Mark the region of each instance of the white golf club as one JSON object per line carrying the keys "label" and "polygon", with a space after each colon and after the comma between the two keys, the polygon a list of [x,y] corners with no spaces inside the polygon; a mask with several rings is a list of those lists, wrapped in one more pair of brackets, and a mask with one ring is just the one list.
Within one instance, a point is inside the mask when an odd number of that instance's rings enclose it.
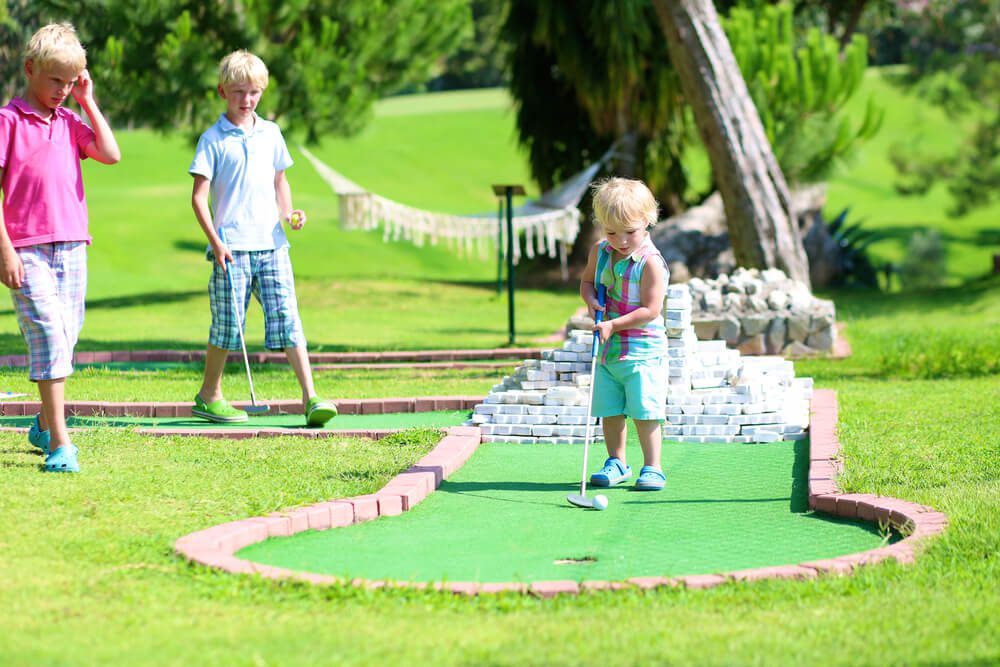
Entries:
{"label": "white golf club", "polygon": [[[591,366],[591,378],[586,412],[587,422],[585,435],[580,490],[579,494],[571,494],[567,496],[567,501],[574,506],[585,508],[600,509],[595,506],[592,498],[586,497],[586,489],[588,462],[588,453],[593,434],[593,421],[591,417],[594,388],[596,381],[596,367],[600,338],[599,331],[594,331],[593,338]],[[598,285],[598,303],[604,308],[606,300],[606,289],[605,285]],[[595,323],[599,324],[603,318],[604,311],[595,311]]]}
{"label": "white golf club", "polygon": [[[251,405],[244,408],[247,413],[253,415],[259,415],[269,412],[270,406],[257,404],[251,370],[249,364],[243,329],[243,323],[240,319],[239,314],[239,309],[237,305],[237,295],[231,275],[231,264],[228,258],[226,260],[227,265],[225,271],[230,291],[233,304],[233,315],[236,321],[242,353],[243,360],[248,380],[251,399]],[[224,244],[228,245],[224,232],[220,229],[219,231],[220,239]]]}

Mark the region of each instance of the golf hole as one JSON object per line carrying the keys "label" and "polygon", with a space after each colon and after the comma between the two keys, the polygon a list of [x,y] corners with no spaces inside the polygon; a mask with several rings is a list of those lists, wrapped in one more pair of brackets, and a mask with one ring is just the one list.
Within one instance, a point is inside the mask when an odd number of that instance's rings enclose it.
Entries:
{"label": "golf hole", "polygon": [[585,556],[586,557],[574,558],[570,558],[558,559],[552,562],[556,565],[574,565],[595,563],[597,559],[593,557]]}

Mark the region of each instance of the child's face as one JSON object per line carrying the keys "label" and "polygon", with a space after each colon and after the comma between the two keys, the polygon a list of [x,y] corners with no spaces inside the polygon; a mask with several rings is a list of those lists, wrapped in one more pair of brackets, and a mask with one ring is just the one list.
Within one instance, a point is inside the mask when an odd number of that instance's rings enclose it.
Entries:
{"label": "child's face", "polygon": [[621,230],[605,227],[604,231],[607,239],[612,248],[620,254],[625,255],[630,254],[639,248],[645,240],[648,235],[648,230],[646,226],[638,226]]}
{"label": "child's face", "polygon": [[28,81],[28,93],[38,103],[48,109],[53,110],[59,107],[71,93],[74,85],[82,72],[73,67],[55,63],[51,63],[39,68],[30,60],[25,63],[25,70]]}
{"label": "child's face", "polygon": [[227,84],[219,87],[219,95],[227,101],[227,115],[236,119],[245,119],[251,116],[259,103],[263,93],[263,88],[256,84],[248,81]]}

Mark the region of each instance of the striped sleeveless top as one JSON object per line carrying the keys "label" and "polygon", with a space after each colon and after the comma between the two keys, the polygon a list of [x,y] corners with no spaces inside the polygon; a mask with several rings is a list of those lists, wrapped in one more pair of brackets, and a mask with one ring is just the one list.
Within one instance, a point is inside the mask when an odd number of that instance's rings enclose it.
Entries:
{"label": "striped sleeveless top", "polygon": [[[665,268],[665,261],[649,237],[634,253],[615,263],[611,262],[614,250],[606,240],[600,242],[595,276],[597,282],[607,288],[605,319],[610,319],[632,312],[641,306],[641,292],[640,287],[643,270],[650,259],[663,263]],[[604,346],[601,363],[606,363],[608,359],[629,360],[642,360],[664,356],[667,347],[663,317],[661,316],[641,327],[619,331],[613,334]]]}

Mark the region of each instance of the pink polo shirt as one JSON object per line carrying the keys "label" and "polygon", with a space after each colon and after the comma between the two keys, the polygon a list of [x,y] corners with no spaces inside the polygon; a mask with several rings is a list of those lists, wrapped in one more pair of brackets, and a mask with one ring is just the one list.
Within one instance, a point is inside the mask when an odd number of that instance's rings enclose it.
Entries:
{"label": "pink polo shirt", "polygon": [[48,121],[22,99],[16,96],[8,105],[0,109],[0,168],[4,169],[2,182],[3,196],[3,215],[8,234],[15,248],[47,243],[69,241],[92,241],[88,231],[88,215],[82,179],[81,160],[86,159],[85,148],[96,138],[93,130],[75,113],[60,106]]}

